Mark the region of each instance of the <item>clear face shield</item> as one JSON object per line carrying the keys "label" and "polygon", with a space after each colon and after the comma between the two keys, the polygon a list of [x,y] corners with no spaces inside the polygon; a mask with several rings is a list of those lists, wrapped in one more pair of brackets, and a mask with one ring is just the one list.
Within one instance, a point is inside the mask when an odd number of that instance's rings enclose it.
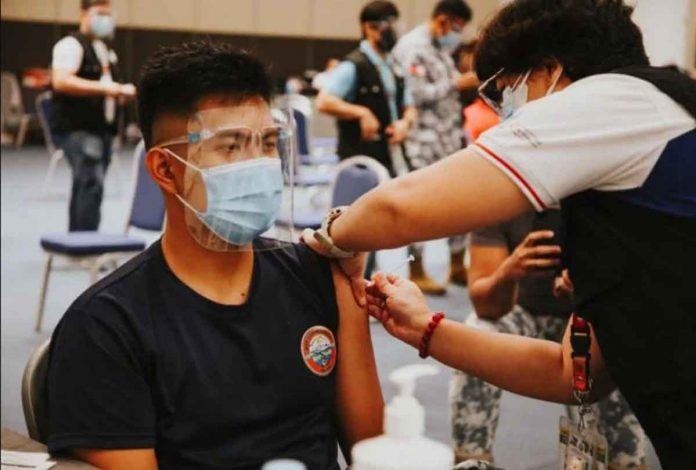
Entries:
{"label": "clear face shield", "polygon": [[[188,121],[186,136],[163,143],[158,147],[186,143],[186,155],[177,155],[169,149],[170,154],[186,165],[183,187],[177,197],[185,207],[185,221],[191,236],[205,248],[220,252],[279,249],[291,243],[293,234],[293,191],[294,129],[289,108],[271,109],[256,102],[247,102],[239,105],[208,109],[196,113]],[[274,223],[283,220],[283,230],[276,229]]]}

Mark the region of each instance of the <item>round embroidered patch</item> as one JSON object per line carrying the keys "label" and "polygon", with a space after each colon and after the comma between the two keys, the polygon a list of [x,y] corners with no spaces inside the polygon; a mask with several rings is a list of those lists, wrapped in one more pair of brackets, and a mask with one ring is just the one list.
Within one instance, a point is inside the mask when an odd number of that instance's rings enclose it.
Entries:
{"label": "round embroidered patch", "polygon": [[326,327],[317,325],[309,328],[304,334],[301,340],[301,355],[306,365],[310,371],[319,376],[325,376],[331,373],[336,363],[336,342],[333,333]]}

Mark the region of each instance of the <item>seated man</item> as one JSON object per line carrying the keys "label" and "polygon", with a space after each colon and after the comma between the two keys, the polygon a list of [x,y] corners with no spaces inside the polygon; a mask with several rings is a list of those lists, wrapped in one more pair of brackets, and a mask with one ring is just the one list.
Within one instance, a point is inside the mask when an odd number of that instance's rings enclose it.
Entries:
{"label": "seated man", "polygon": [[[554,296],[554,279],[567,279],[567,275],[555,278],[560,261],[561,249],[557,242],[561,227],[561,211],[552,209],[540,213],[528,212],[505,222],[472,232],[469,241],[470,264],[469,271],[469,292],[475,311],[465,320],[468,326],[485,330],[541,338],[560,343],[570,316],[574,308],[571,298],[567,296]],[[458,461],[474,458],[491,461],[500,409],[501,389],[477,377],[455,370],[450,386],[450,397],[452,436]],[[613,469],[644,468],[646,436],[622,395],[616,389],[595,408],[599,429],[607,438],[609,446],[609,461]],[[575,410],[568,408],[569,416],[576,416]]]}
{"label": "seated man", "polygon": [[139,87],[139,120],[147,148],[146,168],[165,196],[166,226],[161,240],[86,291],[70,306],[53,335],[48,374],[50,428],[49,451],[67,451],[102,469],[192,468],[257,469],[266,461],[281,457],[299,459],[310,469],[337,469],[337,441],[347,457],[354,442],[381,433],[383,403],[372,349],[366,312],[355,304],[347,279],[306,247],[259,237],[272,223],[279,210],[283,183],[280,158],[283,127],[275,125],[270,106],[272,83],[262,64],[256,59],[227,45],[198,42],[161,50],[145,64]]}

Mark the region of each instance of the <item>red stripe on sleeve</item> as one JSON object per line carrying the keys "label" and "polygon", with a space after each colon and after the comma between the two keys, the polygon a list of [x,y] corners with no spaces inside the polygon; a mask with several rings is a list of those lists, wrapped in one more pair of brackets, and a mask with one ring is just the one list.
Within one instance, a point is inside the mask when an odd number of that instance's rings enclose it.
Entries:
{"label": "red stripe on sleeve", "polygon": [[492,158],[499,163],[509,171],[524,187],[532,196],[534,199],[542,209],[547,209],[544,203],[533,188],[522,176],[518,171],[507,162],[479,142],[476,142],[473,144],[482,149],[487,154]]}

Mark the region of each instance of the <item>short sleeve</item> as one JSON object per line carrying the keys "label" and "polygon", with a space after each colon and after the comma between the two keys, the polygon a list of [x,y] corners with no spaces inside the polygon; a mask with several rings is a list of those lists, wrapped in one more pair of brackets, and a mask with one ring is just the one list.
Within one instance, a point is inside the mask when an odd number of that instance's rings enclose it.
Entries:
{"label": "short sleeve", "polygon": [[349,61],[343,61],[333,70],[332,70],[326,80],[326,83],[324,89],[326,92],[343,100],[349,99],[355,94],[355,90],[357,78],[357,70],[355,64]]}
{"label": "short sleeve", "polygon": [[109,301],[96,298],[86,308],[68,310],[53,335],[50,351],[48,375],[49,423],[48,447],[50,452],[78,448],[116,449],[137,448],[153,448],[155,443],[155,415],[150,389],[146,377],[144,353],[122,311]]}
{"label": "short sleeve", "polygon": [[470,232],[469,244],[472,245],[498,246],[503,247],[507,247],[507,239],[502,224],[498,224]]}
{"label": "short sleeve", "polygon": [[72,72],[77,72],[79,69],[82,62],[84,52],[82,47],[77,39],[71,36],[67,36],[59,41],[54,45],[52,57],[52,68]]}
{"label": "short sleeve", "polygon": [[694,120],[686,111],[648,82],[629,76],[614,74],[604,74],[577,81],[561,91],[529,103],[520,109],[510,118],[484,133],[471,147],[510,177],[538,211],[556,206],[567,196],[590,189],[602,191],[621,191],[640,187],[649,175],[667,144],[670,140],[694,128]]}
{"label": "short sleeve", "polygon": [[414,98],[409,85],[408,80],[404,80],[404,92],[403,105],[407,107],[410,106],[414,106],[415,102],[414,103]]}

